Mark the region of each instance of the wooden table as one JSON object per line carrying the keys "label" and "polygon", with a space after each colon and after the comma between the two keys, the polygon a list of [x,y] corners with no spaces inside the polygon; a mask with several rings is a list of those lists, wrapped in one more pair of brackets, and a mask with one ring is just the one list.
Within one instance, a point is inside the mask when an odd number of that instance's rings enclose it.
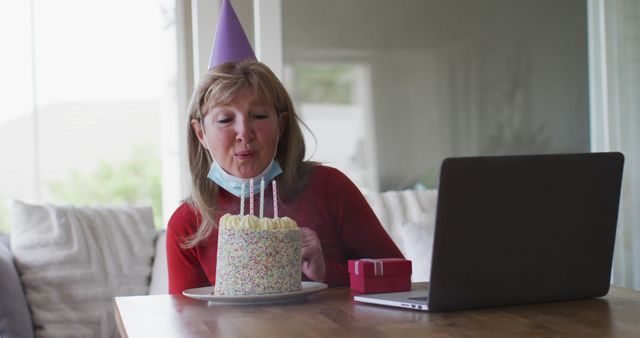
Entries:
{"label": "wooden table", "polygon": [[[424,337],[428,336],[445,337],[543,337],[564,336],[587,337],[640,337],[640,293],[622,288],[612,288],[609,294],[603,298],[441,313],[431,313],[357,303],[352,301],[353,293],[347,288],[329,288],[295,303],[271,305],[218,305],[181,296],[166,295],[119,297],[115,298],[115,316],[122,337],[360,337]],[[425,284],[415,284],[414,288],[425,287]]]}

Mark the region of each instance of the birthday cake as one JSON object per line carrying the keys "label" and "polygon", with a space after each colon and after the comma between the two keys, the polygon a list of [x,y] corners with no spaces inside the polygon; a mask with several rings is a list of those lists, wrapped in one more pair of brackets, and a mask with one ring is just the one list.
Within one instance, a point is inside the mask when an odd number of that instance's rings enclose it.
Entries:
{"label": "birthday cake", "polygon": [[236,215],[226,214],[220,218],[219,224],[218,247],[216,273],[215,295],[256,295],[291,292],[301,290],[301,258],[300,231],[295,221],[287,217],[259,218],[253,215]]}

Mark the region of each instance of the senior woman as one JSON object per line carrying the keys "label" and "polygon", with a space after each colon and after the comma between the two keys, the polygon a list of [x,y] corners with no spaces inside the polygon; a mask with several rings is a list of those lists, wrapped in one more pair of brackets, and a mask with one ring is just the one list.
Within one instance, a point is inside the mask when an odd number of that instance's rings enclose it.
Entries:
{"label": "senior woman", "polygon": [[[192,195],[173,213],[167,228],[167,253],[169,273],[169,293],[178,295],[185,289],[215,284],[218,233],[217,226],[220,217],[226,213],[239,214],[240,194],[237,182],[252,178],[258,181],[263,177],[268,184],[275,179],[279,194],[278,203],[279,215],[293,218],[301,228],[303,279],[326,283],[330,286],[343,286],[348,284],[347,260],[361,258],[403,257],[401,252],[388,235],[358,189],[346,176],[336,169],[304,160],[305,146],[299,120],[286,89],[266,65],[254,60],[228,62],[211,69],[195,91],[189,108],[188,137],[189,162],[192,184]],[[265,193],[265,215],[273,215],[271,196]]]}

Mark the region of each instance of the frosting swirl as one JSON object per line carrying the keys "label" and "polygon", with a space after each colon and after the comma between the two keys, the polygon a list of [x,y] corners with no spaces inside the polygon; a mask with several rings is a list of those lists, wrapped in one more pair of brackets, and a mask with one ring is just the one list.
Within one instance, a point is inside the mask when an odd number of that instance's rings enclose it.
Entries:
{"label": "frosting swirl", "polygon": [[219,219],[219,226],[222,227],[236,229],[245,229],[268,230],[290,230],[297,229],[298,227],[297,223],[292,219],[288,217],[266,218],[259,218],[254,215],[246,215],[242,216],[238,215],[226,214]]}

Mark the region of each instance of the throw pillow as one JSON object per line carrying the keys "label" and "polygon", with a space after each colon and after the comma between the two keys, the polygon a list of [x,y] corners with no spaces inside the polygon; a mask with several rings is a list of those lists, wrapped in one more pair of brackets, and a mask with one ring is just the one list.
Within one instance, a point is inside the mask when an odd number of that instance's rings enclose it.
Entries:
{"label": "throw pillow", "polygon": [[414,221],[404,223],[401,227],[402,231],[403,255],[412,261],[412,274],[411,278],[412,282],[420,282],[429,281],[431,264],[435,219],[434,214],[427,214],[423,214]]}
{"label": "throw pillow", "polygon": [[364,196],[388,233],[407,259],[412,260],[412,282],[429,281],[434,228],[437,200],[437,190],[425,190],[410,189],[399,191],[390,191],[379,193],[369,193]]}
{"label": "throw pillow", "polygon": [[11,246],[24,286],[28,302],[31,307],[36,336],[93,337],[117,337],[114,313],[114,296],[143,295],[147,293],[153,255],[155,234],[151,208],[129,207],[107,207],[93,206],[79,207],[47,205],[32,205],[15,201],[13,207]]}
{"label": "throw pillow", "polygon": [[163,294],[168,294],[168,270],[166,252],[166,231],[162,231],[157,234],[155,254],[153,263],[153,267],[149,292],[150,295]]}

